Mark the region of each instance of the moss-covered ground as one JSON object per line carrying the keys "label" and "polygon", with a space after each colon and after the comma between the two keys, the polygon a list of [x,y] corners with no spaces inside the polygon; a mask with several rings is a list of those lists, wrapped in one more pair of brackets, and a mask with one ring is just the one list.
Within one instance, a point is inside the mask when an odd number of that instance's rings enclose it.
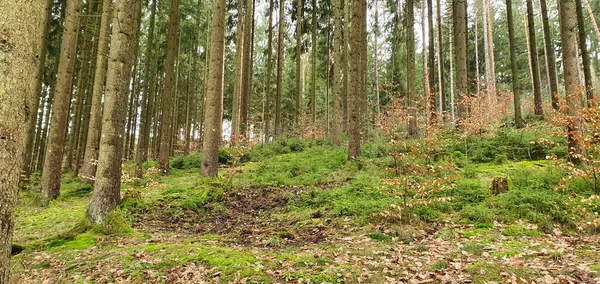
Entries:
{"label": "moss-covered ground", "polygon": [[[385,190],[383,180],[394,178],[389,147],[376,139],[363,145],[363,159],[349,163],[345,148],[332,147],[327,140],[283,140],[246,149],[237,164],[228,149],[221,152],[221,162],[225,164],[219,178],[209,179],[199,177],[200,155],[172,158],[172,175],[161,177],[150,162],[145,165],[147,171],[143,179],[130,178],[132,164],[125,164],[121,209],[115,213],[116,230],[108,231],[96,228],[79,230],[92,189],[68,174],[64,176],[61,197],[45,208],[39,206],[35,183],[23,187],[17,212],[14,242],[26,249],[12,258],[13,283],[22,283],[359,283],[509,283],[558,283],[562,280],[574,283],[593,283],[600,280],[599,239],[596,228],[585,226],[598,211],[600,202],[583,182],[573,182],[567,190],[555,190],[565,173],[544,157],[551,152],[560,154],[558,149],[542,150],[529,142],[538,137],[534,130],[502,130],[492,137],[457,143],[448,153],[458,167],[453,186],[430,196],[432,202],[414,202],[401,218],[394,214],[394,208],[406,207],[407,201]],[[498,177],[508,178],[509,191],[496,194],[491,190],[492,180]]]}

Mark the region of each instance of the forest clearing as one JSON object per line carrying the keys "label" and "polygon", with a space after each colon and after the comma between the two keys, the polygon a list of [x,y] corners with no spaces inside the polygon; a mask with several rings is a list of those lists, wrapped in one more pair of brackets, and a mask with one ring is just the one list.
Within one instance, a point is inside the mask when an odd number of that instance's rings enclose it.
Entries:
{"label": "forest clearing", "polygon": [[34,0],[0,0],[0,284],[44,283],[600,283],[600,107],[597,96],[600,67],[600,0]]}

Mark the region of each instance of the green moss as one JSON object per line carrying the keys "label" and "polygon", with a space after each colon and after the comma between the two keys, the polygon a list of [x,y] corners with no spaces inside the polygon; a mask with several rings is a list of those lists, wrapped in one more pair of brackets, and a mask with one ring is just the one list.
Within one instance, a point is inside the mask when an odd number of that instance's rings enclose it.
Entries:
{"label": "green moss", "polygon": [[512,224],[514,225],[510,225],[503,230],[502,234],[506,236],[513,236],[517,237],[524,236],[535,237],[539,236],[539,232],[536,230],[528,229],[518,224]]}
{"label": "green moss", "polygon": [[502,282],[503,279],[500,273],[505,272],[527,279],[532,279],[534,276],[534,272],[525,268],[513,267],[503,267],[495,263],[479,261],[474,263],[467,268],[467,273],[471,274],[471,280],[475,283],[487,283],[493,281],[498,282]]}
{"label": "green moss", "polygon": [[379,232],[375,232],[368,235],[369,237],[370,238],[374,240],[388,242],[392,241],[392,237],[389,236],[385,234]]}
{"label": "green moss", "polygon": [[123,211],[116,209],[111,211],[105,219],[103,225],[94,225],[91,230],[96,233],[107,235],[130,235],[134,233],[134,232],[130,225],[128,220],[125,217]]}

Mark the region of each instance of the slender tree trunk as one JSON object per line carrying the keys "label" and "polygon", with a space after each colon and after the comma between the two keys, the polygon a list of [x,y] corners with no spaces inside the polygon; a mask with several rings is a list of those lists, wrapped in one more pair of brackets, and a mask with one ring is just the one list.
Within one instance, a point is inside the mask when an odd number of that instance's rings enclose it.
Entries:
{"label": "slender tree trunk", "polygon": [[61,50],[56,86],[57,88],[54,99],[52,114],[53,112],[48,144],[46,151],[44,165],[44,169],[41,180],[41,187],[47,201],[58,197],[60,193],[61,169],[66,132],[68,121],[69,106],[71,95],[73,72],[76,57],[77,41],[79,29],[79,21],[82,3],[78,0],[68,0],[64,28],[62,35]]}
{"label": "slender tree trunk", "polygon": [[205,122],[206,128],[204,132],[203,157],[201,175],[205,177],[216,177],[218,174],[218,151],[222,136],[223,97],[224,46],[226,5],[226,0],[217,0],[213,2],[212,12],[210,58],[208,90],[206,98],[206,103]]}
{"label": "slender tree trunk", "polygon": [[278,44],[277,67],[277,82],[275,104],[275,138],[278,138],[281,134],[282,130],[281,119],[281,101],[283,84],[284,60],[284,37],[285,21],[284,23],[285,0],[279,0],[279,14],[278,37]]}
{"label": "slender tree trunk", "polygon": [[428,35],[429,39],[428,50],[428,84],[430,91],[430,95],[429,99],[430,103],[430,121],[432,124],[436,124],[438,119],[437,106],[436,101],[437,103],[436,89],[435,84],[436,80],[435,53],[434,44],[435,46],[435,37],[433,19],[433,0],[427,0],[427,22],[429,30]]}
{"label": "slender tree trunk", "polygon": [[249,138],[247,134],[248,124],[248,110],[252,91],[253,63],[252,64],[253,56],[253,35],[254,27],[253,0],[246,0],[245,24],[244,39],[244,58],[242,90],[240,101],[240,132],[243,138]]}
{"label": "slender tree trunk", "polygon": [[342,0],[344,20],[343,21],[344,28],[343,29],[343,42],[342,46],[343,54],[343,60],[344,64],[343,77],[344,83],[342,91],[343,112],[342,119],[342,131],[348,131],[349,115],[349,93],[350,71],[350,57],[349,53],[350,39],[350,14],[349,3],[353,0]]}
{"label": "slender tree trunk", "polygon": [[296,31],[296,96],[295,101],[296,105],[295,110],[295,125],[298,126],[301,113],[301,104],[303,88],[303,83],[301,74],[302,72],[302,39],[303,33],[302,29],[303,21],[303,0],[297,0]]}
{"label": "slender tree trunk", "polygon": [[456,53],[454,49],[455,48],[454,41],[455,43],[454,36],[454,25],[455,27],[454,21],[449,21],[450,23],[449,33],[450,33],[449,37],[449,41],[450,57],[449,55],[450,63],[450,107],[451,119],[453,124],[456,123],[455,90],[456,89],[455,82],[455,64],[456,66],[455,59]]}
{"label": "slender tree trunk", "polygon": [[238,0],[238,15],[236,47],[236,63],[234,89],[233,97],[232,124],[231,128],[232,130],[232,143],[236,143],[239,138],[241,131],[241,97],[243,96],[244,74],[244,57],[245,53],[244,50],[245,46],[244,42],[245,38],[245,12],[246,14],[245,4],[246,0]]}
{"label": "slender tree trunk", "polygon": [[137,32],[136,15],[141,12],[141,0],[115,1],[115,17],[114,17],[106,82],[105,106],[102,121],[102,130],[95,187],[87,212],[88,219],[95,224],[104,224],[109,213],[117,207],[120,202],[120,195],[123,149],[122,136],[124,132],[129,85],[132,74],[131,68],[135,59],[134,55],[137,48],[135,36]]}
{"label": "slender tree trunk", "polygon": [[600,29],[595,19],[594,13],[590,4],[588,0],[584,0],[585,6],[586,4],[586,9],[589,15],[590,20],[594,29],[597,40],[600,41]]}
{"label": "slender tree trunk", "polygon": [[0,148],[0,199],[0,283],[9,283],[11,244],[14,225],[13,215],[18,195],[18,184],[23,162],[23,151],[26,143],[28,120],[33,118],[30,112],[37,96],[39,77],[41,58],[43,53],[42,44],[44,36],[44,31],[48,21],[48,1],[35,1],[14,0],[10,1],[0,1],[0,26],[2,30],[0,34],[0,87],[0,100],[3,104],[0,108]]}
{"label": "slender tree trunk", "polygon": [[446,120],[446,105],[445,100],[446,96],[445,93],[444,70],[444,66],[443,61],[444,55],[441,47],[442,45],[442,28],[441,11],[441,7],[440,0],[437,0],[436,2],[437,10],[436,8],[437,28],[437,36],[436,45],[437,51],[438,69],[438,73],[439,103],[439,112],[443,119]]}
{"label": "slender tree trunk", "polygon": [[564,70],[565,92],[568,106],[567,113],[571,118],[567,126],[568,136],[568,144],[569,158],[573,161],[578,161],[583,153],[582,145],[577,136],[580,135],[581,130],[580,126],[581,120],[580,114],[578,113],[581,108],[582,99],[581,88],[579,83],[577,61],[578,63],[577,50],[577,36],[576,32],[577,22],[577,15],[575,2],[571,0],[560,0],[560,6],[559,4],[561,24],[561,40],[563,51],[563,62]]}
{"label": "slender tree trunk", "polygon": [[271,133],[270,127],[271,121],[272,82],[271,80],[272,74],[272,60],[273,26],[273,14],[274,0],[269,0],[269,8],[268,12],[269,16],[268,21],[268,32],[267,55],[267,65],[266,69],[267,69],[265,89],[266,89],[265,95],[264,120],[264,132],[265,142],[269,142]]}
{"label": "slender tree trunk", "polygon": [[515,126],[518,128],[521,128],[525,126],[523,120],[521,110],[521,96],[522,92],[520,84],[520,80],[518,78],[518,72],[520,68],[517,58],[516,48],[516,44],[514,32],[514,23],[512,9],[512,0],[506,0],[507,11],[508,31],[509,35],[510,55],[511,64],[512,82],[512,89],[514,97]]}
{"label": "slender tree trunk", "polygon": [[485,19],[485,27],[484,27],[486,31],[485,36],[486,36],[485,45],[486,53],[485,51],[486,63],[486,81],[488,104],[489,109],[496,104],[496,87],[495,64],[494,48],[493,35],[493,23],[492,18],[491,4],[486,0],[485,1],[483,18]]}
{"label": "slender tree trunk", "polygon": [[363,101],[364,91],[363,85],[364,81],[362,72],[366,70],[365,61],[362,57],[367,54],[363,50],[366,39],[366,34],[362,25],[366,25],[366,1],[360,0],[352,0],[352,20],[353,24],[351,32],[351,44],[350,53],[351,73],[351,85],[349,85],[350,95],[350,99],[349,106],[350,110],[349,131],[350,140],[349,144],[348,155],[349,160],[355,160],[360,156],[361,136],[362,129],[361,108],[361,101]]}
{"label": "slender tree trunk", "polygon": [[546,0],[540,0],[543,30],[546,53],[546,57],[549,80],[549,83],[553,109],[557,110],[559,109],[558,100],[558,88],[556,70],[556,65],[555,54],[550,32],[550,28]]}
{"label": "slender tree trunk", "polygon": [[527,4],[528,31],[529,37],[530,53],[532,73],[534,98],[534,112],[536,115],[543,116],[543,111],[541,93],[538,64],[537,49],[535,34],[533,7],[532,0],[526,0]]}
{"label": "slender tree trunk", "polygon": [[151,118],[149,114],[152,111],[150,106],[153,95],[155,83],[151,78],[154,78],[153,59],[154,54],[153,53],[155,45],[154,38],[154,33],[156,17],[157,0],[153,0],[150,10],[150,16],[149,29],[147,37],[147,42],[145,55],[146,57],[145,61],[144,78],[145,82],[141,100],[141,116],[139,140],[135,157],[136,163],[135,175],[137,178],[141,178],[143,173],[142,165],[147,159],[148,148],[150,136],[150,132]]}
{"label": "slender tree trunk", "polygon": [[34,142],[36,134],[36,124],[38,120],[38,110],[40,107],[40,103],[44,98],[42,95],[43,76],[46,59],[47,51],[48,50],[47,45],[49,35],[50,25],[47,20],[51,13],[52,0],[39,1],[44,2],[46,15],[44,19],[44,25],[42,41],[40,42],[39,49],[40,61],[38,65],[39,70],[37,71],[35,80],[37,85],[31,101],[32,103],[32,116],[27,126],[27,136],[26,145],[24,151],[24,156],[22,173],[27,179],[31,173],[33,150]]}
{"label": "slender tree trunk", "polygon": [[171,109],[173,100],[176,95],[176,89],[175,82],[177,75],[175,72],[175,65],[176,55],[179,44],[178,40],[179,36],[180,16],[180,0],[172,0],[169,27],[167,54],[165,70],[166,72],[165,83],[165,87],[162,98],[163,98],[162,105],[163,106],[161,124],[161,138],[159,152],[159,162],[161,171],[164,175],[169,173],[169,159],[171,130],[170,124],[172,117]]}
{"label": "slender tree trunk", "polygon": [[342,10],[343,0],[332,0],[333,4],[334,23],[333,27],[334,31],[334,44],[333,51],[334,65],[333,88],[333,108],[332,139],[335,146],[341,146],[341,138],[340,138],[343,125],[343,101],[342,94],[344,83],[344,64],[345,66],[344,57],[342,31],[343,26],[342,21]]}
{"label": "slender tree trunk", "polygon": [[316,96],[317,74],[317,29],[318,23],[317,18],[317,14],[316,10],[318,9],[317,4],[317,0],[312,0],[312,19],[311,23],[312,27],[312,75],[311,103],[310,107],[311,113],[311,121],[314,126],[316,123]]}
{"label": "slender tree trunk", "polygon": [[406,65],[407,77],[407,93],[406,97],[409,114],[408,125],[408,132],[410,137],[418,137],[417,118],[417,104],[418,100],[415,88],[415,46],[414,23],[414,4],[413,0],[406,0],[406,35],[407,61]]}
{"label": "slender tree trunk", "polygon": [[467,13],[466,8],[467,4],[467,0],[452,0],[453,10],[453,25],[454,37],[455,63],[456,67],[455,68],[457,89],[459,97],[458,113],[461,120],[467,119],[468,114],[468,108],[464,100],[468,95],[468,71],[467,67],[468,63],[467,34]]}
{"label": "slender tree trunk", "polygon": [[[479,96],[481,91],[480,89],[481,85],[480,74],[480,68],[479,45],[479,22],[478,11],[482,5],[480,5],[481,1],[476,1],[474,9],[474,30],[475,36],[474,34],[475,44],[475,56],[476,72],[475,77],[476,91],[476,95]],[[483,18],[484,24],[484,42],[488,41],[487,40],[487,32],[485,28],[485,17]],[[487,60],[486,62],[486,69],[487,67]]]}
{"label": "slender tree trunk", "polygon": [[590,107],[592,106],[591,100],[594,99],[594,92],[592,82],[592,74],[591,69],[590,58],[587,46],[587,32],[584,21],[583,9],[581,0],[575,0],[578,28],[578,38],[579,48],[582,60],[581,61],[583,66],[584,82],[585,89],[587,102],[587,106]]}
{"label": "slender tree trunk", "polygon": [[373,49],[374,55],[374,78],[376,106],[376,117],[379,118],[381,114],[380,90],[379,75],[379,39],[380,35],[379,22],[379,10],[378,6],[379,6],[378,0],[375,0],[374,3],[375,8],[374,39],[374,45]]}

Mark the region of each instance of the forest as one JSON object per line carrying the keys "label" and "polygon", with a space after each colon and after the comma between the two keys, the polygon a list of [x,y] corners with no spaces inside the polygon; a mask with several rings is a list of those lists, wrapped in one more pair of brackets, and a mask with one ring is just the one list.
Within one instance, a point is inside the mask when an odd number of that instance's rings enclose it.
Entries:
{"label": "forest", "polygon": [[600,0],[0,0],[0,283],[582,283],[600,283],[600,79]]}

